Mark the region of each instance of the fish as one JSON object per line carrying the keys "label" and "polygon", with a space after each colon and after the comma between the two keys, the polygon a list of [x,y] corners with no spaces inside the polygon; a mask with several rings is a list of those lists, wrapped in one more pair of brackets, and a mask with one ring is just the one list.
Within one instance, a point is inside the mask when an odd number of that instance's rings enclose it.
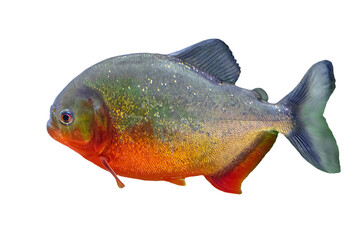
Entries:
{"label": "fish", "polygon": [[316,63],[309,69],[300,82],[290,93],[277,103],[269,103],[267,93],[261,88],[249,90],[236,86],[241,70],[229,47],[221,39],[208,39],[171,54],[140,53],[123,55],[104,60],[88,68],[72,80],[59,94],[50,108],[50,118],[47,124],[47,131],[52,138],[75,151],[88,160],[111,174],[120,188],[124,187],[118,176],[153,181],[164,181],[183,186],[187,177],[203,175],[214,187],[224,192],[238,194],[242,193],[241,186],[244,179],[250,174],[272,147],[280,132],[286,137],[305,160],[318,169],[328,173],[340,173],[339,151],[335,138],[323,115],[327,101],[335,88],[335,80],[332,62],[325,60]]}

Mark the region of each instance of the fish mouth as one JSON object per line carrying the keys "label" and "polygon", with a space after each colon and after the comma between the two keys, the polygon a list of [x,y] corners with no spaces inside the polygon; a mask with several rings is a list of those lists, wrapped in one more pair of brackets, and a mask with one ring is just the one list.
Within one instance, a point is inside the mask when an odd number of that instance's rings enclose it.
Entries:
{"label": "fish mouth", "polygon": [[55,128],[53,126],[50,119],[49,121],[48,119],[47,126],[47,131],[50,136],[54,138],[55,132]]}
{"label": "fish mouth", "polygon": [[52,105],[50,109],[50,118],[47,123],[47,131],[50,136],[56,140],[59,141],[61,136],[60,137],[60,132],[58,128],[57,130],[57,125],[56,127],[53,123],[55,119],[55,111],[56,109],[54,105]]}
{"label": "fish mouth", "polygon": [[53,125],[51,120],[48,120],[47,125],[47,131],[50,136],[57,141],[61,141],[62,139],[62,137],[60,131]]}

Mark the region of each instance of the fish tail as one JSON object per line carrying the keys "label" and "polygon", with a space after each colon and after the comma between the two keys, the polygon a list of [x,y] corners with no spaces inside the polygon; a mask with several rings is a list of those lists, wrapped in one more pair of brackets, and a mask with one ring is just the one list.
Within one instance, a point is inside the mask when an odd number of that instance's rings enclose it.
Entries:
{"label": "fish tail", "polygon": [[307,161],[320,170],[330,173],[340,172],[339,153],[338,147],[335,139],[323,115],[327,101],[335,88],[335,81],[332,62],[325,60],[315,64],[310,68],[296,88],[281,100],[279,104],[285,105],[292,113],[294,120],[292,129],[285,135],[293,145]]}

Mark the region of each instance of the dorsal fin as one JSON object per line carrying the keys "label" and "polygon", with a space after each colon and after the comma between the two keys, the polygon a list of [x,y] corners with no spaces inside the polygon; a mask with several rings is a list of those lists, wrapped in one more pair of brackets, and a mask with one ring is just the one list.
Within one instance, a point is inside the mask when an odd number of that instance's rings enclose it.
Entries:
{"label": "dorsal fin", "polygon": [[248,175],[258,164],[261,160],[272,147],[277,137],[277,132],[265,132],[259,136],[257,141],[254,146],[246,150],[247,154],[241,154],[229,166],[230,170],[224,171],[226,172],[221,172],[213,176],[205,176],[208,181],[215,187],[222,191],[226,192],[231,193],[241,194],[241,186],[242,182]]}
{"label": "dorsal fin", "polygon": [[209,75],[216,78],[219,82],[226,82],[231,84],[235,84],[240,74],[240,68],[232,54],[232,53],[228,46],[222,41],[218,39],[209,39],[193,45],[189,47],[169,55],[177,58],[195,67]]}

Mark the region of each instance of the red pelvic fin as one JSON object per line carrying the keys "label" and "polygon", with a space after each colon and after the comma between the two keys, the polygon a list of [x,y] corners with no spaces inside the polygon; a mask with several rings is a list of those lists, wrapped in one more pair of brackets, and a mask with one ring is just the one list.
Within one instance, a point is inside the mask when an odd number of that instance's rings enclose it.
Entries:
{"label": "red pelvic fin", "polygon": [[185,180],[186,179],[168,179],[164,180],[174,184],[181,186],[185,186],[186,185]]}
{"label": "red pelvic fin", "polygon": [[249,174],[258,164],[261,160],[272,147],[277,137],[277,132],[265,132],[260,134],[256,141],[247,149],[238,156],[225,170],[218,173],[213,176],[205,176],[206,178],[213,186],[222,191],[230,193],[241,194],[241,185],[243,181]]}

